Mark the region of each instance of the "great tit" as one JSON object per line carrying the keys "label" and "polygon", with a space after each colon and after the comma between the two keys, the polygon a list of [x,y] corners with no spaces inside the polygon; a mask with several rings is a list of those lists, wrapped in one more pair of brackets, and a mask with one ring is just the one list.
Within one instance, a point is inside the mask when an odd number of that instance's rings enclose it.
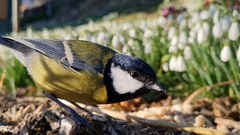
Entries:
{"label": "great tit", "polygon": [[[48,97],[52,99],[69,111],[69,108],[60,103],[60,101],[56,99],[59,98],[72,102],[78,102],[86,104],[100,104],[120,102],[138,97],[152,90],[161,91],[165,91],[164,88],[156,83],[156,76],[154,70],[146,63],[141,59],[118,53],[107,47],[87,41],[77,40],[65,40],[27,39],[8,37],[0,37],[0,44],[9,48],[12,50],[15,56],[27,69],[37,87],[44,91]],[[71,115],[73,110],[70,110]]]}

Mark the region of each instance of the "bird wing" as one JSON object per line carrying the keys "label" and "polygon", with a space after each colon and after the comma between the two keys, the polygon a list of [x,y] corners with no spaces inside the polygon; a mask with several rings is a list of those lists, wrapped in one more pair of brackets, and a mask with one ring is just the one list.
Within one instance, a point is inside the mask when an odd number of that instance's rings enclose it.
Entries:
{"label": "bird wing", "polygon": [[69,40],[63,42],[65,52],[65,56],[66,56],[64,60],[67,60],[68,62],[67,64],[72,66],[74,68],[83,66],[81,65],[85,62],[85,67],[81,67],[83,68],[88,68],[86,65],[90,65],[93,69],[94,66],[94,70],[100,73],[103,73],[103,70],[109,58],[111,58],[116,52],[104,46],[87,41],[73,40]]}
{"label": "bird wing", "polygon": [[[25,39],[9,37],[1,37],[1,38],[9,43],[8,45],[4,44],[14,50],[19,52],[22,53],[27,53],[36,51],[56,61],[62,66],[68,69],[72,70],[76,72],[81,72],[81,71],[97,73],[103,73],[104,65],[106,65],[108,59],[113,56],[116,52],[108,48],[98,44],[93,43],[88,41],[76,40],[68,40],[64,41],[60,40],[38,39]],[[0,43],[1,45],[1,41],[0,39]]]}

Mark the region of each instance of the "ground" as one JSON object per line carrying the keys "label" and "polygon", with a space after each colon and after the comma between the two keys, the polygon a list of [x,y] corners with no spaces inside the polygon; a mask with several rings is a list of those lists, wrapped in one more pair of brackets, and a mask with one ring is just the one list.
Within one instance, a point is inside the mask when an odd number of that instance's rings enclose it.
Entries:
{"label": "ground", "polygon": [[[154,102],[147,102],[140,98],[117,104],[99,106],[100,111],[95,107],[86,107],[91,112],[97,111],[96,113],[90,114],[75,108],[79,114],[87,119],[92,127],[91,134],[164,134],[170,134],[168,135],[193,133],[200,134],[225,134],[229,133],[238,134],[240,133],[240,112],[239,103],[227,97],[223,97],[212,99],[200,98],[196,94],[191,100],[185,99],[173,98],[169,96],[165,99],[160,99]],[[35,96],[31,94],[27,94],[23,92],[25,94],[17,94],[16,98],[9,98],[0,90],[0,134],[6,135],[17,134],[48,134],[69,133],[73,132],[75,124],[71,119],[66,111],[52,101],[44,97]],[[71,3],[67,0],[60,0],[69,5],[57,13],[52,20],[47,20],[33,23],[32,27],[38,29],[45,27],[50,28],[63,26],[63,24],[78,25],[83,23],[93,18],[99,18],[113,11],[117,11],[122,14],[136,11],[140,5],[146,5],[143,0],[139,0],[139,4],[135,4],[135,8],[129,8],[125,10],[124,6],[131,4],[131,1],[127,0],[120,1],[123,3],[116,3],[109,0],[105,0],[105,3],[92,4],[98,0],[90,0],[77,4],[73,2]],[[156,9],[161,1],[156,0],[152,0],[152,6],[148,1],[149,7],[139,10],[142,12],[151,11],[152,8]],[[81,128],[77,131],[82,134],[90,133],[83,125]],[[89,6],[82,8],[84,2]],[[66,11],[73,8],[70,13]],[[17,92],[26,91],[23,89]],[[82,21],[78,20],[83,17]],[[67,129],[73,130],[68,132]],[[124,8],[124,12],[120,10]],[[55,24],[60,24],[60,26]]]}
{"label": "ground", "polygon": [[[47,98],[41,97],[19,97],[15,100],[8,99],[1,96],[0,101],[2,103],[0,107],[3,112],[0,118],[0,134],[7,134],[5,135],[14,134],[26,134],[24,133],[33,134],[47,134],[51,135],[64,132],[63,129],[65,129],[64,124],[60,125],[61,121],[67,121],[71,123],[71,119],[67,114],[65,110],[64,110],[55,103]],[[86,115],[86,113],[80,113],[82,115],[88,118],[92,127],[92,134],[115,134],[113,133],[122,134],[153,134],[160,133],[158,134],[167,133],[181,133],[178,131],[172,131],[168,129],[162,128],[153,128],[139,124],[135,123],[127,122],[115,119],[103,114],[91,116],[92,115]],[[77,133],[85,134],[89,133],[83,125],[82,128]]]}
{"label": "ground", "polygon": [[[116,104],[102,105],[98,106],[102,111],[97,110],[96,107],[86,107],[89,112],[83,111],[78,108],[73,107],[77,112],[89,122],[92,127],[90,132],[82,124],[80,129],[76,129],[76,125],[66,111],[52,101],[44,97],[20,96],[13,100],[0,95],[0,103],[1,101],[0,109],[2,112],[0,116],[0,134],[8,135],[15,134],[47,134],[49,135],[69,133],[84,134],[148,134],[179,134],[193,131],[182,128],[184,124],[196,129],[195,133],[202,134],[204,130],[215,129],[219,129],[212,131],[221,134],[225,134],[229,132],[234,133],[240,133],[240,125],[238,121],[240,120],[240,111],[236,103],[232,102],[229,98],[216,98],[215,100],[205,99],[201,99],[190,105],[184,107],[183,102],[179,99],[173,99],[169,96],[167,99],[163,99],[156,102],[149,103],[140,98]],[[141,123],[129,122],[129,119],[140,122]],[[143,118],[144,119],[135,119],[135,116]],[[95,109],[97,113],[89,113],[94,112]],[[200,128],[200,132],[196,130]],[[173,123],[179,123],[176,125]]]}

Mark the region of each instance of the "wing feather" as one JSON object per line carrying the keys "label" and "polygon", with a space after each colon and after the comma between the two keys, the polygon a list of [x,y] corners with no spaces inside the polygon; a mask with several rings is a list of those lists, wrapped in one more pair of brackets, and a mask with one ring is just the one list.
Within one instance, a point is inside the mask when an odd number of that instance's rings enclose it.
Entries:
{"label": "wing feather", "polygon": [[[113,56],[116,52],[106,47],[88,41],[74,40],[63,41],[61,40],[37,39],[27,39],[17,38],[7,37],[3,37],[3,39],[15,45],[11,46],[12,49],[24,54],[29,52],[30,49],[32,53],[33,52],[37,52],[42,54],[50,58],[55,60],[57,62],[62,66],[68,69],[72,70],[76,72],[86,71],[96,73],[103,73],[104,65],[106,64],[106,60]],[[27,57],[27,54],[23,56]]]}

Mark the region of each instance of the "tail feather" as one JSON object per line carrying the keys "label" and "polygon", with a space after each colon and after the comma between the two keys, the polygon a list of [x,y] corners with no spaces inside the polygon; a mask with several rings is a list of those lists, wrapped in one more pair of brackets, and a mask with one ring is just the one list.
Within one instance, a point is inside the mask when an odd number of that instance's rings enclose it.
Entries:
{"label": "tail feather", "polygon": [[32,50],[31,48],[20,43],[14,41],[6,37],[0,36],[0,45],[2,45],[13,50],[23,53],[26,53],[30,51],[31,50]]}
{"label": "tail feather", "polygon": [[10,49],[18,60],[24,65],[27,66],[27,60],[29,55],[33,53],[30,52],[33,52],[33,49],[20,43],[16,42],[13,41],[13,40],[0,36],[0,45],[1,45]]}
{"label": "tail feather", "polygon": [[2,45],[11,49],[15,48],[14,47],[14,45],[6,40],[4,37],[0,36],[0,45]]}

